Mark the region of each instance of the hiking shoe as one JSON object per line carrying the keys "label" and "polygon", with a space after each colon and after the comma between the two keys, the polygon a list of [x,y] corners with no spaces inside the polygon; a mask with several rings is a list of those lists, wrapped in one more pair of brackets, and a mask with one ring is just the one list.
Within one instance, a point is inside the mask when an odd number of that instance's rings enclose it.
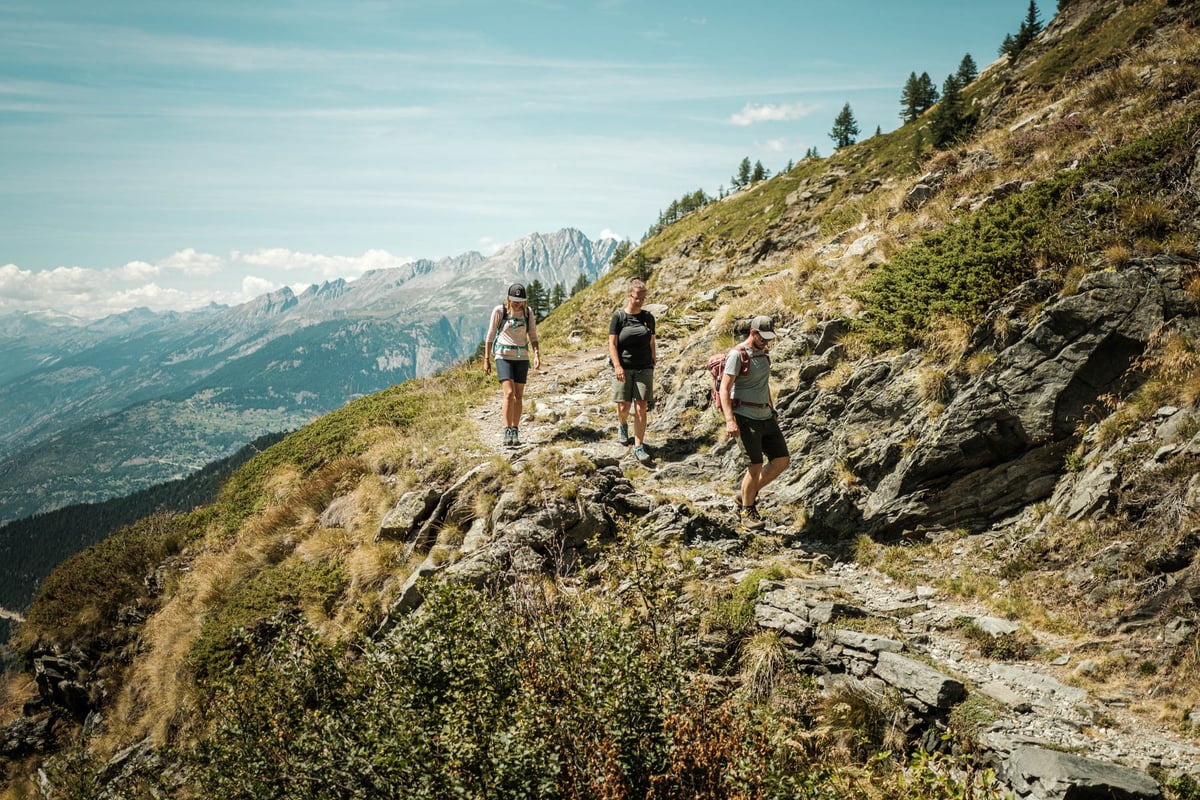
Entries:
{"label": "hiking shoe", "polygon": [[651,458],[644,445],[639,445],[633,449],[633,454],[637,460],[644,465],[650,464]]}
{"label": "hiking shoe", "polygon": [[618,426],[618,434],[617,438],[619,443],[623,445],[627,445],[631,443],[631,438],[628,432],[628,426],[624,424]]}
{"label": "hiking shoe", "polygon": [[516,447],[520,445],[519,436],[519,427],[514,427],[511,429],[512,433],[511,446]]}
{"label": "hiking shoe", "polygon": [[515,429],[511,427],[506,427],[504,430],[504,439],[503,443],[505,447],[510,447],[515,445],[516,438],[515,435]]}
{"label": "hiking shoe", "polygon": [[748,506],[741,506],[739,503],[738,510],[739,525],[744,529],[751,529],[756,530],[765,527],[765,522],[754,505]]}

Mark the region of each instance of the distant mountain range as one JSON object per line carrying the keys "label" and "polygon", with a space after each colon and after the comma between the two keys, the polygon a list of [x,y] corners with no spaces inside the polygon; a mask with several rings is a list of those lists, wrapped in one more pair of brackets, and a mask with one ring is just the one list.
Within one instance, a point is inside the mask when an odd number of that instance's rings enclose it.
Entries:
{"label": "distant mountain range", "polygon": [[20,313],[0,317],[0,487],[0,523],[70,504],[116,497],[193,471],[267,432],[292,429],[357,397],[415,377],[423,377],[472,354],[486,331],[487,313],[511,282],[539,280],[548,290],[559,282],[569,289],[582,274],[591,283],[605,271],[617,240],[591,241],[578,230],[564,229],[552,234],[532,234],[486,257],[475,251],[438,261],[418,260],[402,267],[370,272],[353,281],[338,280],[312,286],[298,295],[287,287],[236,307],[215,306],[187,313],[155,313],[141,308],[93,322],[51,313]]}

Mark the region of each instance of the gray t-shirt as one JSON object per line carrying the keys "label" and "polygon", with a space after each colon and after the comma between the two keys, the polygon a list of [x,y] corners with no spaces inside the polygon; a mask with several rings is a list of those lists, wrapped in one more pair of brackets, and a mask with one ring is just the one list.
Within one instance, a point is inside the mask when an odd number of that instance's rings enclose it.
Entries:
{"label": "gray t-shirt", "polygon": [[[748,372],[741,376],[741,354],[736,346],[726,357],[724,369],[725,374],[735,376],[731,391],[734,413],[747,418],[760,420],[769,419],[772,415],[769,389],[770,361],[769,354],[765,351],[747,347],[746,349],[750,357]],[[756,405],[740,404],[736,402],[760,404]]]}

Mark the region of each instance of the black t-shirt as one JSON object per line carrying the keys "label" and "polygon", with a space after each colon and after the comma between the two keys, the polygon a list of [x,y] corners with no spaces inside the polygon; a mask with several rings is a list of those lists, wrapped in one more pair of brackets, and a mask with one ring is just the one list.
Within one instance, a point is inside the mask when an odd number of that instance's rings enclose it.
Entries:
{"label": "black t-shirt", "polygon": [[622,308],[614,313],[610,323],[609,334],[618,336],[617,349],[622,367],[628,369],[648,369],[654,366],[651,342],[655,332],[655,319],[650,312],[643,310],[636,314],[629,314]]}

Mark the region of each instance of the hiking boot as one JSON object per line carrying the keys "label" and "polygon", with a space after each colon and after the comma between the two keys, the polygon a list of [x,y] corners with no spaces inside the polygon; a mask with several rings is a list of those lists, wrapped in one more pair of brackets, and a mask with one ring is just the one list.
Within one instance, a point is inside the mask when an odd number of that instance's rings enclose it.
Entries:
{"label": "hiking boot", "polygon": [[746,506],[741,506],[739,497],[738,514],[740,528],[751,530],[757,530],[765,527],[765,522],[754,505]]}
{"label": "hiking boot", "polygon": [[519,436],[519,427],[514,427],[510,430],[512,431],[511,446],[516,447],[520,445]]}
{"label": "hiking boot", "polygon": [[649,465],[651,462],[651,457],[644,445],[639,445],[634,448],[633,453],[636,459],[643,465]]}
{"label": "hiking boot", "polygon": [[504,429],[504,434],[503,445],[506,447],[512,447],[515,443],[515,437],[514,430],[511,426]]}
{"label": "hiking boot", "polygon": [[631,437],[629,436],[628,427],[625,423],[618,426],[618,432],[617,439],[620,444],[627,445],[631,443]]}

